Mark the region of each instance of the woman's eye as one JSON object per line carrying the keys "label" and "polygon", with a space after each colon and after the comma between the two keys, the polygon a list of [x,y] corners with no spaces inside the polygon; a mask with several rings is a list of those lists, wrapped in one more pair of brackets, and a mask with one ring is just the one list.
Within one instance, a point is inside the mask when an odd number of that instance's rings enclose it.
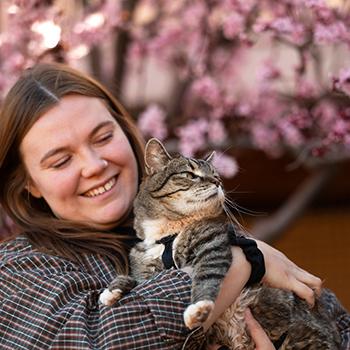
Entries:
{"label": "woman's eye", "polygon": [[113,135],[113,134],[114,133],[110,132],[109,133],[102,135],[96,139],[95,143],[99,144],[103,144],[107,142],[111,139],[112,139]]}
{"label": "woman's eye", "polygon": [[66,157],[62,159],[61,159],[54,163],[53,163],[51,167],[55,169],[59,169],[61,168],[69,162],[70,158],[71,157]]}

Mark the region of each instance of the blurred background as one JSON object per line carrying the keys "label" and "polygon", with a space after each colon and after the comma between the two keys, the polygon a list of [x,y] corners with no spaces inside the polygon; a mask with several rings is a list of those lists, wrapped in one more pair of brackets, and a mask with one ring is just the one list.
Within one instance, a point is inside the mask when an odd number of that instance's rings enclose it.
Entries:
{"label": "blurred background", "polygon": [[[350,29],[350,1],[342,0],[166,0],[1,0],[0,5],[0,104],[7,91],[23,70],[41,61],[64,62],[99,79],[122,101],[137,122],[146,139],[153,136],[163,140],[171,152],[180,152],[188,156],[201,157],[216,149],[215,164],[224,179],[227,194],[232,201],[231,210],[252,235],[271,243],[302,267],[322,278],[325,286],[333,289],[348,311],[350,307]],[[5,213],[1,212],[0,236],[3,240],[15,228]]]}

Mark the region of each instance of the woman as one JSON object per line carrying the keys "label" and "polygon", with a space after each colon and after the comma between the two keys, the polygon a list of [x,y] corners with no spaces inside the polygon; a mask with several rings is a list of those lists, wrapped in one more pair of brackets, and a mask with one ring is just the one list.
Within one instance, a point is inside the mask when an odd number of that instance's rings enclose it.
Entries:
{"label": "woman", "polygon": [[[4,208],[19,227],[21,234],[0,245],[0,349],[181,349],[198,349],[204,338],[204,329],[197,329],[191,333],[184,327],[182,314],[189,301],[191,280],[185,271],[167,270],[137,287],[114,307],[108,308],[98,304],[99,294],[118,273],[126,273],[128,269],[127,253],[135,240],[132,224],[132,205],[143,170],[143,144],[134,125],[124,109],[103,86],[86,76],[63,65],[41,64],[25,72],[9,92],[3,104],[0,121],[0,200]],[[297,267],[282,254],[262,242],[257,243],[265,258],[266,271],[264,281],[273,286],[292,290],[311,304],[314,302],[314,290],[320,290],[321,280]],[[233,247],[236,258],[225,279],[212,316],[204,328],[209,327],[226,307],[234,301],[250,276],[251,268],[239,247]],[[272,349],[272,344],[259,334],[252,318],[248,314],[247,319],[258,349]]]}

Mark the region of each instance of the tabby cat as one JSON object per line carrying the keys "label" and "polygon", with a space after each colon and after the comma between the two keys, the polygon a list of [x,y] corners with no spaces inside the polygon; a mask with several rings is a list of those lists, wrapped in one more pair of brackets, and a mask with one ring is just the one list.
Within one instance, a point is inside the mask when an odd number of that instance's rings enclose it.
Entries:
{"label": "tabby cat", "polygon": [[[225,212],[225,197],[220,178],[217,172],[210,162],[212,154],[205,161],[179,156],[172,158],[158,140],[152,138],[146,145],[145,154],[146,174],[134,203],[135,222],[134,226],[138,236],[143,241],[135,246],[130,254],[132,276],[118,276],[100,296],[100,302],[110,306],[135,285],[166,268],[165,261],[162,257],[166,245],[172,242],[171,258],[176,268],[191,266],[193,270],[192,277],[191,303],[184,312],[184,321],[187,327],[191,329],[201,325],[208,317],[212,310],[222,282],[230,266],[233,259],[228,232],[232,224]],[[251,288],[245,288],[237,300],[208,331],[208,342],[214,342],[225,345],[232,349],[254,349],[254,344],[247,332],[244,321],[244,311],[249,305],[253,314],[266,331],[272,341],[283,339],[281,349],[339,349],[340,340],[334,323],[324,309],[323,300],[327,292],[325,289],[312,311],[303,300],[288,292],[259,285]]]}

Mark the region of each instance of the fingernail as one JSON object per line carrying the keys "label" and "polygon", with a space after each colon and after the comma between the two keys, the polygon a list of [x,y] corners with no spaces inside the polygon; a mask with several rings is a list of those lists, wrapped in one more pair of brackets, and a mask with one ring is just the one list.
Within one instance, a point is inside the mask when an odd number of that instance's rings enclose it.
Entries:
{"label": "fingernail", "polygon": [[225,346],[221,346],[218,350],[230,350],[229,347]]}

